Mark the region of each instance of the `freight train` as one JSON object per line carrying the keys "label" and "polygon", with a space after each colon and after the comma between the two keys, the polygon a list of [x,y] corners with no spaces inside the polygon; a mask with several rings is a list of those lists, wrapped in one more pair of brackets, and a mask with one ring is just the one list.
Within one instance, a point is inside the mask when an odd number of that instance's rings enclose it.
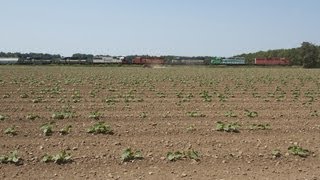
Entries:
{"label": "freight train", "polygon": [[98,56],[97,56],[92,59],[83,59],[65,58],[50,60],[33,59],[29,59],[21,60],[17,61],[17,64],[106,64],[104,65],[113,64],[119,64],[117,65],[126,64],[145,65],[149,66],[156,65],[229,65],[227,66],[251,65],[270,66],[281,65],[283,66],[291,64],[289,59],[285,58],[255,58],[253,62],[248,62],[245,58],[241,57],[233,57],[227,58],[213,57],[210,59],[182,59],[184,58],[167,59],[160,57],[135,57],[131,58],[125,57]]}

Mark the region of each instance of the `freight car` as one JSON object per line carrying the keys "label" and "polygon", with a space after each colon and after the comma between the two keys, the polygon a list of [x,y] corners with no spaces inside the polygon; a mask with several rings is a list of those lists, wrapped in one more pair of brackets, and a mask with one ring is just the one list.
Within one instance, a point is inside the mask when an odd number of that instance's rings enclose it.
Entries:
{"label": "freight car", "polygon": [[290,60],[286,58],[255,58],[255,60],[254,64],[257,65],[290,65]]}
{"label": "freight car", "polygon": [[246,63],[246,62],[245,58],[241,57],[224,58],[215,57],[211,60],[211,64],[214,65],[245,65]]}
{"label": "freight car", "polygon": [[124,58],[116,58],[108,56],[97,56],[93,58],[92,63],[95,64],[121,64],[123,59]]}
{"label": "freight car", "polygon": [[136,57],[132,60],[132,64],[142,64],[140,65],[149,64],[165,64],[165,60],[163,58],[151,57]]}
{"label": "freight car", "polygon": [[17,58],[0,58],[0,64],[17,64],[19,59]]}
{"label": "freight car", "polygon": [[172,65],[203,65],[207,64],[205,62],[205,60],[193,59],[173,59],[171,62]]}
{"label": "freight car", "polygon": [[86,64],[91,63],[86,59],[78,59],[70,57],[63,57],[65,58],[61,58],[59,62],[59,64]]}
{"label": "freight car", "polygon": [[[22,58],[19,59],[18,64],[23,64],[38,65],[44,65],[56,63],[55,60],[56,59],[49,59],[33,58],[28,57],[24,59]],[[59,62],[59,58],[57,61]]]}

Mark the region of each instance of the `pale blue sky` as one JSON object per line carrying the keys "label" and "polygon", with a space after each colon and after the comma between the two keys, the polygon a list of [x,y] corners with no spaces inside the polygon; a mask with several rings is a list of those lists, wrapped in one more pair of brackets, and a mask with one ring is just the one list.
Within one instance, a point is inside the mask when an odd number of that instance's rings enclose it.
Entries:
{"label": "pale blue sky", "polygon": [[314,0],[0,0],[0,51],[11,52],[41,52],[56,53],[67,56],[77,52],[84,53],[119,55],[139,54],[162,55],[181,55],[196,56],[200,55],[221,56],[230,56],[245,52],[252,52],[271,49],[298,47],[302,41],[308,41],[319,44],[320,40],[320,0]]}

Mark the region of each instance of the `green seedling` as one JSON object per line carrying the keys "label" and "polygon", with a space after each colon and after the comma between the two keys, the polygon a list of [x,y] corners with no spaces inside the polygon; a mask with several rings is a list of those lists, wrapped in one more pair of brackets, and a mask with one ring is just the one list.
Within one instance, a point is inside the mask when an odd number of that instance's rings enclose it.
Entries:
{"label": "green seedling", "polygon": [[203,101],[206,102],[212,102],[212,99],[207,97],[206,98],[205,97]]}
{"label": "green seedling", "polygon": [[227,99],[227,97],[221,94],[217,94],[217,98],[218,97],[220,102],[225,102]]}
{"label": "green seedling", "polygon": [[113,132],[110,126],[105,124],[104,122],[100,122],[98,123],[97,123],[90,127],[87,131],[88,133],[97,134],[113,134]]}
{"label": "green seedling", "polygon": [[172,117],[170,115],[170,111],[165,112],[162,116],[163,118],[167,118]]}
{"label": "green seedling", "polygon": [[95,90],[91,90],[90,93],[89,91],[90,97],[95,98],[98,92],[99,94],[100,90],[96,89],[93,89]]}
{"label": "green seedling", "polygon": [[109,98],[108,98],[104,101],[109,105],[113,105],[118,102],[120,101],[118,100],[113,97]]}
{"label": "green seedling", "polygon": [[258,98],[259,98],[261,97],[262,96],[257,93],[252,93],[253,97]]}
{"label": "green seedling", "polygon": [[42,160],[41,161],[46,163],[50,162],[54,162],[53,157],[53,156],[46,154],[42,157]]}
{"label": "green seedling", "polygon": [[3,115],[0,115],[0,121],[2,121],[6,119],[7,118]]}
{"label": "green seedling", "polygon": [[21,98],[28,98],[30,96],[28,94],[24,93],[25,94],[21,94],[20,97]]}
{"label": "green seedling", "polygon": [[53,162],[59,164],[63,164],[67,163],[72,162],[72,158],[71,160],[72,157],[70,153],[67,153],[65,150],[61,152],[54,156],[53,157],[52,159],[55,161]]}
{"label": "green seedling", "polygon": [[310,114],[312,117],[318,117],[319,115],[317,110],[312,111]]}
{"label": "green seedling", "polygon": [[190,159],[193,159],[197,161],[200,160],[200,156],[199,152],[192,150],[190,151],[185,152],[186,156]]}
{"label": "green seedling", "polygon": [[37,120],[35,119],[40,118],[40,116],[33,114],[28,114],[26,117],[26,119],[31,120]]}
{"label": "green seedling", "polygon": [[211,102],[212,101],[211,96],[212,98],[211,94],[210,96],[208,91],[204,91],[200,93],[200,95],[204,100],[203,101],[207,102]]}
{"label": "green seedling", "polygon": [[4,99],[12,97],[11,96],[11,95],[7,93],[2,96],[3,98]]}
{"label": "green seedling", "polygon": [[187,132],[191,132],[196,131],[195,125],[189,125],[191,126],[187,127]]}
{"label": "green seedling", "polygon": [[238,128],[239,128],[239,125],[237,123],[233,123],[227,124],[220,121],[218,121],[216,126],[216,130],[219,131],[231,132],[238,133],[240,132]]}
{"label": "green seedling", "polygon": [[157,92],[157,97],[161,98],[165,98],[167,96],[165,94],[161,92]]}
{"label": "green seedling", "polygon": [[290,153],[294,155],[297,155],[301,157],[306,157],[310,155],[310,151],[306,149],[301,148],[303,147],[298,146],[294,145],[296,146],[291,146],[288,148],[289,152]]}
{"label": "green seedling", "polygon": [[74,91],[74,94],[70,97],[74,100],[71,100],[75,103],[76,103],[80,102],[82,97],[80,96],[80,92],[78,91]]}
{"label": "green seedling", "polygon": [[208,91],[204,91],[200,93],[200,95],[202,98],[206,98],[206,97],[210,98],[213,96],[209,95],[209,92]]}
{"label": "green seedling", "polygon": [[185,156],[184,155],[182,152],[178,151],[174,152],[168,152],[167,155],[167,159],[170,161],[176,161],[181,159]]}
{"label": "green seedling", "polygon": [[276,95],[273,93],[268,93],[268,97],[274,98],[273,97]]}
{"label": "green seedling", "polygon": [[46,154],[43,156],[41,161],[46,163],[53,162],[60,165],[60,164],[64,164],[72,162],[72,157],[70,153],[68,153],[64,150],[59,153],[55,155],[50,155]]}
{"label": "green seedling", "polygon": [[190,99],[194,97],[195,96],[191,93],[190,93],[185,97],[189,99]]}
{"label": "green seedling", "polygon": [[147,117],[147,113],[145,112],[143,112],[139,114],[139,117],[142,118],[146,118]]}
{"label": "green seedling", "polygon": [[74,115],[75,114],[69,111],[63,111],[61,112],[57,112],[53,113],[52,118],[55,119],[65,119],[72,118]]}
{"label": "green seedling", "polygon": [[16,129],[15,131],[16,126],[13,126],[8,128],[3,132],[6,134],[14,136],[17,135]]}
{"label": "green seedling", "polygon": [[253,124],[250,126],[250,130],[267,130],[271,129],[270,125],[268,124]]}
{"label": "green seedling", "polygon": [[10,155],[4,155],[0,156],[0,163],[5,163],[3,164],[11,163],[16,165],[20,165],[22,162],[22,157],[21,159],[18,155],[18,153],[16,150],[10,153],[8,154]]}
{"label": "green seedling", "polygon": [[226,118],[227,117],[237,117],[237,116],[233,111],[229,111],[224,114]]}
{"label": "green seedling", "polygon": [[49,123],[43,124],[40,128],[40,130],[42,130],[45,136],[51,136],[53,132],[52,128],[53,130],[53,122],[51,122]]}
{"label": "green seedling", "polygon": [[179,98],[183,98],[183,93],[182,92],[178,92],[177,94],[176,92],[176,96]]}
{"label": "green seedling", "polygon": [[43,101],[42,98],[35,98],[37,99],[33,99],[32,102],[35,103],[39,103]]}
{"label": "green seedling", "polygon": [[89,118],[93,119],[98,120],[101,118],[101,113],[97,111],[93,112],[91,112],[89,116]]}
{"label": "green seedling", "polygon": [[60,103],[65,103],[67,101],[65,99],[61,98],[60,98],[56,101]]}
{"label": "green seedling", "polygon": [[272,151],[272,156],[275,158],[277,158],[281,157],[281,151],[278,149],[276,149]]}
{"label": "green seedling", "polygon": [[179,103],[186,102],[190,102],[190,99],[188,98],[184,98],[181,100],[179,100]]}
{"label": "green seedling", "polygon": [[108,91],[112,92],[116,92],[117,90],[112,88],[111,86],[108,90]]}
{"label": "green seedling", "polygon": [[140,150],[138,150],[134,152],[130,149],[132,148],[128,148],[124,150],[121,155],[121,159],[123,162],[127,162],[135,160],[139,160],[143,159],[143,158],[142,154]]}
{"label": "green seedling", "polygon": [[62,135],[66,135],[70,133],[72,127],[73,126],[69,125],[67,126],[66,126],[59,131],[60,134]]}
{"label": "green seedling", "polygon": [[197,161],[201,159],[200,158],[199,152],[192,150],[190,151],[185,151],[181,152],[181,151],[172,152],[168,152],[167,155],[167,159],[170,161],[175,161],[187,158],[192,159]]}
{"label": "green seedling", "polygon": [[193,112],[187,112],[187,115],[190,117],[205,117],[207,116],[203,114],[195,111],[191,111]]}
{"label": "green seedling", "polygon": [[248,117],[253,118],[258,116],[258,113],[254,111],[245,110],[245,115]]}

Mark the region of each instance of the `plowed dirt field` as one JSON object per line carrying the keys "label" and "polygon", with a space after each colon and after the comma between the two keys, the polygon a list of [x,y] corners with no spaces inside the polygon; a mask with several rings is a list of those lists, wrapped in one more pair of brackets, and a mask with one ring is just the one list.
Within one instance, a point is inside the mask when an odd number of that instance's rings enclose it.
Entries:
{"label": "plowed dirt field", "polygon": [[[0,66],[0,156],[6,156],[16,149],[19,160],[18,164],[7,162],[0,163],[0,179],[211,179],[320,179],[320,70],[308,70],[297,68],[219,68],[197,67],[175,67],[148,69],[138,67],[27,66]],[[71,161],[60,164],[53,162],[42,162],[44,154],[55,155],[63,151],[71,154]],[[113,134],[93,134],[87,132],[90,127],[99,122],[103,122],[111,127]],[[140,150],[143,157],[125,162],[120,158],[128,147],[134,152]],[[53,132],[47,136],[40,127],[49,122]],[[68,125],[72,126],[69,133],[62,135],[59,131]],[[167,157],[168,152],[177,152],[175,157]]]}

